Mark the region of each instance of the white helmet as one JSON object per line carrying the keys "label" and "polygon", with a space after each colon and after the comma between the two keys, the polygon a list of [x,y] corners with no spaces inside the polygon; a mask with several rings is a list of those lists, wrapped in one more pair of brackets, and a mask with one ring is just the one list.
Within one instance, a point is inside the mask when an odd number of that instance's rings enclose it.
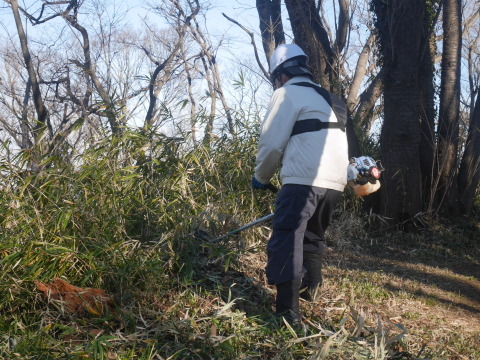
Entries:
{"label": "white helmet", "polygon": [[281,44],[276,48],[271,57],[270,62],[270,78],[272,83],[281,70],[285,70],[286,73],[293,76],[302,75],[306,75],[312,77],[312,74],[307,69],[307,56],[299,46],[295,44]]}

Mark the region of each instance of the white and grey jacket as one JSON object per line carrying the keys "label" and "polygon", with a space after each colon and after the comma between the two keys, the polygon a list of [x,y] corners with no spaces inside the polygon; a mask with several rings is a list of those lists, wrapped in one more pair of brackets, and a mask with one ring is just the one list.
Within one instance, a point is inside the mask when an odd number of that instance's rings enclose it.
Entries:
{"label": "white and grey jacket", "polygon": [[294,77],[273,93],[261,130],[256,161],[255,176],[258,181],[265,184],[269,183],[279,165],[281,165],[280,178],[283,184],[296,184],[307,185],[343,191],[347,181],[348,147],[346,133],[339,129],[325,129],[290,136],[295,122],[310,119],[318,119],[325,122],[337,122],[337,118],[326,100],[311,88],[293,85],[292,84],[298,82],[312,82],[306,77]]}

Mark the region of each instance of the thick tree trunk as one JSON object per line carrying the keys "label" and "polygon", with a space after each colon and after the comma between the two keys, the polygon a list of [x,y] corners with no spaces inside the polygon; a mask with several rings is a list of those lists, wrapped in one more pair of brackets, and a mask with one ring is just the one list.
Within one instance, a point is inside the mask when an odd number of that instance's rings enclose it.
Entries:
{"label": "thick tree trunk", "polygon": [[296,43],[305,51],[309,58],[309,66],[316,80],[321,86],[334,93],[341,96],[339,87],[338,74],[333,73],[334,56],[327,33],[320,17],[316,9],[314,0],[285,0]]}
{"label": "thick tree trunk", "polygon": [[285,43],[285,38],[281,16],[281,0],[256,0],[256,6],[260,21],[259,25],[262,39],[262,43],[267,61],[269,62],[271,56],[276,47],[280,44]]}
{"label": "thick tree trunk", "polygon": [[471,119],[469,129],[468,136],[458,177],[458,184],[460,204],[460,210],[462,214],[469,214],[472,208],[476,192],[478,191],[478,187],[480,180],[480,94],[478,92],[472,118]]}
{"label": "thick tree trunk", "polygon": [[[427,210],[431,210],[431,201],[433,198],[435,187],[433,183],[433,168],[435,149],[435,114],[436,116],[435,106],[434,69],[435,41],[433,34],[423,39],[421,59],[419,83],[420,97],[420,131],[421,135],[420,146],[420,161],[422,181],[422,191],[424,195],[424,203]],[[433,26],[429,20],[425,18],[424,33],[430,33],[430,26]]]}
{"label": "thick tree trunk", "polygon": [[[419,93],[418,84],[420,49],[422,33],[422,20],[425,7],[425,0],[393,0],[388,2],[386,18],[381,21],[387,21],[388,33],[379,34],[383,39],[383,48],[384,64],[386,72],[384,80],[384,110],[385,116],[381,136],[381,151],[385,169],[381,191],[381,213],[392,219],[394,223],[411,224],[411,220],[422,210],[422,201],[419,145],[420,141],[419,118]],[[377,13],[377,17],[386,15]]]}
{"label": "thick tree trunk", "polygon": [[457,157],[459,130],[460,79],[461,63],[461,0],[443,0],[443,25],[444,35],[441,76],[440,109],[438,131],[438,154],[436,164],[439,184],[436,195],[436,204],[441,212],[447,215],[454,216],[459,215],[458,192],[456,180]]}

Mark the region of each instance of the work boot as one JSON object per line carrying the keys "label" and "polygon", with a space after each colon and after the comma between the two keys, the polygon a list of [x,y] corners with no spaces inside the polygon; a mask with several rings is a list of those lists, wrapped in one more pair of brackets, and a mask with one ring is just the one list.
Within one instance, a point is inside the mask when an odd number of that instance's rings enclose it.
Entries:
{"label": "work boot", "polygon": [[320,288],[322,284],[322,260],[323,256],[322,254],[305,251],[303,255],[303,267],[305,268],[306,272],[301,284],[300,293],[300,297],[308,301],[314,301],[318,299],[320,294]]}
{"label": "work boot", "polygon": [[301,316],[299,304],[299,291],[301,284],[301,279],[289,281],[276,285],[277,290],[276,301],[276,316],[281,320],[283,317],[296,332],[304,335],[306,333],[306,329],[301,320]]}
{"label": "work boot", "polygon": [[310,302],[315,301],[320,297],[320,286],[322,286],[318,283],[310,284],[303,282],[300,291],[300,297],[305,300]]}

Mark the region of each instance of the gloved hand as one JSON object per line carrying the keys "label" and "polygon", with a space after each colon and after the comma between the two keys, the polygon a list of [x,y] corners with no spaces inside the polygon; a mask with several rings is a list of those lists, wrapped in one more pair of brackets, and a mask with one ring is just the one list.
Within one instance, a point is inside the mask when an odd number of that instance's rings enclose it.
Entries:
{"label": "gloved hand", "polygon": [[267,190],[267,184],[263,184],[258,181],[255,177],[253,177],[251,183],[251,184],[254,189]]}
{"label": "gloved hand", "polygon": [[256,189],[265,190],[269,190],[273,193],[277,193],[278,189],[272,184],[271,183],[265,184],[260,183],[254,176],[252,179],[252,187]]}

